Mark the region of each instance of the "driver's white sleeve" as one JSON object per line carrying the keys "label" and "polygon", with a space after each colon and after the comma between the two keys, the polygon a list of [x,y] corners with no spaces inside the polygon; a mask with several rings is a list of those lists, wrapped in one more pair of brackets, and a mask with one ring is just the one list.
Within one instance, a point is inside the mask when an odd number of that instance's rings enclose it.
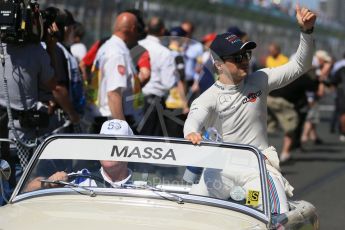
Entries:
{"label": "driver's white sleeve", "polygon": [[259,71],[265,72],[268,76],[268,88],[269,92],[276,89],[281,88],[290,83],[308,71],[312,68],[312,60],[315,49],[315,43],[312,35],[303,33],[301,33],[300,38],[300,42],[299,46],[295,55],[289,62],[284,65],[278,67],[272,68],[266,68]]}
{"label": "driver's white sleeve", "polygon": [[193,132],[197,132],[201,133],[208,119],[209,113],[210,115],[208,108],[197,101],[199,100],[197,98],[192,104],[190,110],[190,111],[184,125],[184,137]]}

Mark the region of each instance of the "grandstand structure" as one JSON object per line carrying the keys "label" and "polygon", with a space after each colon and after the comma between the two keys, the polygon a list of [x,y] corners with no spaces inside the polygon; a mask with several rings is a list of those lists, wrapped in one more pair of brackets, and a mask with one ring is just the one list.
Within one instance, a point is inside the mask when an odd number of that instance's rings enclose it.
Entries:
{"label": "grandstand structure", "polygon": [[[41,8],[48,6],[56,6],[60,8],[65,8],[71,11],[78,21],[82,22],[85,26],[87,31],[85,42],[89,44],[98,39],[107,36],[111,33],[114,20],[117,13],[126,9],[135,7],[143,10],[145,17],[158,16],[163,17],[168,28],[178,25],[184,20],[189,20],[196,24],[196,30],[195,39],[199,39],[203,35],[210,32],[222,33],[230,26],[237,26],[248,33],[250,38],[255,41],[260,45],[256,51],[256,56],[260,55],[266,52],[268,43],[275,41],[281,45],[283,53],[290,55],[296,50],[299,41],[298,30],[291,5],[286,5],[280,8],[276,6],[269,8],[260,5],[254,4],[254,1],[244,0],[235,1],[231,0],[127,0],[40,0]],[[320,20],[315,32],[317,39],[317,48],[327,50],[337,58],[344,52],[338,48],[344,46],[345,32],[343,24],[334,20],[330,24],[325,23]]]}

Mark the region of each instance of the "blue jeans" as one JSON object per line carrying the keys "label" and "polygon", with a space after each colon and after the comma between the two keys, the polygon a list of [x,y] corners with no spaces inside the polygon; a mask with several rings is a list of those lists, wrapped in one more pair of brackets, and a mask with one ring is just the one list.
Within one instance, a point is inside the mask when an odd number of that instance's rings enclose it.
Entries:
{"label": "blue jeans", "polygon": [[[12,192],[9,186],[9,184],[7,180],[2,179],[0,182],[1,183],[2,181],[2,187],[0,184],[0,206],[2,206],[6,204],[6,199],[7,201],[10,197]],[[1,195],[4,194],[5,198]],[[1,190],[3,187],[3,193]]]}
{"label": "blue jeans", "polygon": [[[0,183],[2,182],[2,187],[0,184],[0,206],[2,206],[6,204],[6,200],[9,200],[10,196],[11,198],[12,193],[14,190],[14,188],[11,188],[8,181],[3,179],[2,179]],[[23,170],[19,163],[15,165],[16,173],[15,171],[16,182],[18,182],[22,174],[23,174]],[[1,188],[3,188],[3,192],[2,194]],[[4,194],[5,198],[5,200],[3,196],[1,195]]]}
{"label": "blue jeans", "polygon": [[15,172],[16,184],[19,182],[20,178],[22,175],[24,170],[23,170],[22,166],[18,163],[16,163],[15,166]]}

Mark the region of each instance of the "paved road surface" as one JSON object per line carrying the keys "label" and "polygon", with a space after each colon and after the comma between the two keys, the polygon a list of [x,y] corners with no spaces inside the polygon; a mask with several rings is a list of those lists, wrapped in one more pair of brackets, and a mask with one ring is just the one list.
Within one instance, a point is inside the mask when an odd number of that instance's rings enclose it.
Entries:
{"label": "paved road surface", "polygon": [[[310,143],[305,146],[306,152],[297,151],[293,152],[293,156],[292,161],[287,164],[282,166],[282,171],[285,176],[294,187],[294,199],[298,200],[302,199],[310,202],[315,205],[318,211],[320,220],[320,229],[345,230],[345,143],[340,143],[338,134],[330,134],[329,129],[329,125],[325,118],[329,118],[329,114],[323,113],[323,119],[318,128],[318,132],[325,143],[321,145],[314,145]],[[279,151],[282,144],[282,133],[275,135],[270,135],[270,141]]]}

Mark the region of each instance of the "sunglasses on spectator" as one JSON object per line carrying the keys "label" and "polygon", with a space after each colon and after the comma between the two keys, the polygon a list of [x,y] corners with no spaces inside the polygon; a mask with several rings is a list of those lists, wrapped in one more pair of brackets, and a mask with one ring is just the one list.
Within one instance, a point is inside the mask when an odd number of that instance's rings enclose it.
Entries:
{"label": "sunglasses on spectator", "polygon": [[250,60],[252,56],[252,52],[250,51],[246,51],[245,53],[234,55],[229,56],[225,56],[222,58],[225,62],[225,60],[229,60],[235,62],[235,63],[239,63],[243,62],[244,58],[245,59],[248,61]]}

